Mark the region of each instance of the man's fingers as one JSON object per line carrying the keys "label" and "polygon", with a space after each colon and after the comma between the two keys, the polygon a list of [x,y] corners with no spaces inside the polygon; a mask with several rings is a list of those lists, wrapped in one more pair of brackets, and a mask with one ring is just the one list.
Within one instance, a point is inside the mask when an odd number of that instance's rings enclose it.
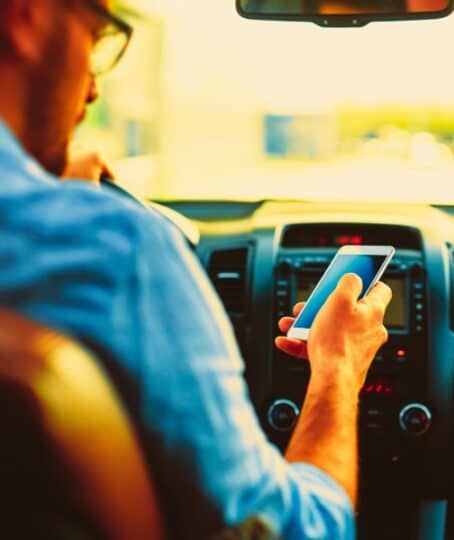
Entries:
{"label": "man's fingers", "polygon": [[293,309],[293,313],[295,317],[301,312],[304,307],[306,303],[307,302],[298,302],[298,303],[294,305]]}
{"label": "man's fingers", "polygon": [[285,333],[289,330],[293,323],[295,319],[296,316],[300,313],[303,308],[305,304],[305,302],[298,302],[293,308],[293,312],[295,316],[295,317],[283,317],[279,320],[278,325],[279,328],[281,332]]}
{"label": "man's fingers", "polygon": [[307,343],[296,339],[293,339],[282,336],[280,336],[275,339],[275,345],[282,351],[290,355],[301,358],[308,359],[307,347]]}
{"label": "man's fingers", "polygon": [[84,145],[79,142],[74,142],[71,146],[68,155],[68,162],[63,177],[78,180],[86,180],[98,185],[103,175],[112,181],[115,181],[115,174],[111,166],[97,150],[89,149]]}
{"label": "man's fingers", "polygon": [[390,287],[379,280],[371,290],[362,300],[362,302],[370,306],[374,306],[384,311],[390,302],[392,298],[392,291]]}
{"label": "man's fingers", "polygon": [[285,333],[289,330],[293,323],[295,319],[292,317],[284,317],[279,320],[278,325],[279,328],[281,332]]}

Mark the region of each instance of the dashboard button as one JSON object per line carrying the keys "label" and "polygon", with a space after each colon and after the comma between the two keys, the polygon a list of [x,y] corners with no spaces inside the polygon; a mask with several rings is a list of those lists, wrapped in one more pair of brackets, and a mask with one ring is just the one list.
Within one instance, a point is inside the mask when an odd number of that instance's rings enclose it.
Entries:
{"label": "dashboard button", "polygon": [[284,289],[280,289],[276,291],[276,296],[281,297],[287,297],[289,295],[289,291]]}
{"label": "dashboard button", "polygon": [[406,362],[408,357],[407,356],[407,350],[403,348],[400,348],[395,350],[394,357],[395,361],[401,363]]}
{"label": "dashboard button", "polygon": [[384,413],[379,409],[367,409],[366,412],[367,417],[372,418],[374,418],[383,417]]}
{"label": "dashboard button", "polygon": [[384,429],[385,427],[384,419],[385,415],[383,410],[375,408],[369,408],[364,411],[362,415],[364,424],[368,430],[375,430],[373,431]]}
{"label": "dashboard button", "polygon": [[380,422],[377,422],[371,421],[366,423],[366,427],[370,430],[380,430],[384,429],[384,424]]}

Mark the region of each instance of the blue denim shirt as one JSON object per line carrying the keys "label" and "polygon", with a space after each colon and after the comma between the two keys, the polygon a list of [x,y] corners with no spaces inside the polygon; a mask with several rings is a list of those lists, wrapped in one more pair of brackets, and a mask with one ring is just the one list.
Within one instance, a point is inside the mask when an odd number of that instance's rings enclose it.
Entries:
{"label": "blue denim shirt", "polygon": [[170,521],[175,538],[207,538],[219,525],[239,523],[252,514],[264,516],[287,540],[318,539],[351,539],[355,537],[352,504],[339,485],[319,469],[308,464],[288,464],[263,435],[249,398],[243,375],[243,365],[228,318],[205,273],[178,230],[157,212],[79,181],[62,182],[46,172],[27,155],[5,125],[0,122],[0,304],[62,331],[102,351],[105,364],[135,421],[169,516],[179,516]]}

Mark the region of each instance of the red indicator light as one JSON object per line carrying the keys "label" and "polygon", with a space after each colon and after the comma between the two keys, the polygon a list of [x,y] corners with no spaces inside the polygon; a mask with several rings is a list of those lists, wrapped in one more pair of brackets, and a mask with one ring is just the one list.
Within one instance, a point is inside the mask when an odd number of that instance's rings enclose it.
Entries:
{"label": "red indicator light", "polygon": [[347,234],[343,234],[336,237],[335,238],[335,245],[341,246],[348,245],[362,245],[363,243],[363,237],[360,235],[355,234],[351,235]]}
{"label": "red indicator light", "polygon": [[344,245],[349,244],[350,238],[348,235],[343,235],[340,237],[340,241],[341,245]]}
{"label": "red indicator light", "polygon": [[406,356],[407,355],[407,351],[404,349],[398,349],[396,352],[396,356],[400,358],[402,358]]}
{"label": "red indicator light", "polygon": [[350,238],[348,235],[341,235],[335,238],[335,244],[341,246],[343,246],[349,244]]}
{"label": "red indicator light", "polygon": [[320,236],[319,238],[318,245],[321,246],[326,246],[328,244],[328,240],[326,236]]}
{"label": "red indicator light", "polygon": [[393,386],[386,381],[382,380],[375,380],[375,381],[368,383],[362,387],[361,393],[366,394],[381,394],[385,393],[388,394],[393,392]]}

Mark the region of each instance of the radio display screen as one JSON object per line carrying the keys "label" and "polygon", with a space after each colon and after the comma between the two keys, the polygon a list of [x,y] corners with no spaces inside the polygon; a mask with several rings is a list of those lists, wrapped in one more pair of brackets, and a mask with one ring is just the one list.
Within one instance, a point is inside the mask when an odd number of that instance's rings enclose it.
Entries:
{"label": "radio display screen", "polygon": [[[387,328],[399,330],[405,330],[408,326],[406,305],[407,301],[406,295],[405,280],[403,277],[396,277],[390,276],[383,279],[392,289],[393,295],[392,299],[387,309],[385,316],[384,323]],[[318,282],[320,275],[311,275],[306,274],[297,276],[297,301],[306,301]]]}

